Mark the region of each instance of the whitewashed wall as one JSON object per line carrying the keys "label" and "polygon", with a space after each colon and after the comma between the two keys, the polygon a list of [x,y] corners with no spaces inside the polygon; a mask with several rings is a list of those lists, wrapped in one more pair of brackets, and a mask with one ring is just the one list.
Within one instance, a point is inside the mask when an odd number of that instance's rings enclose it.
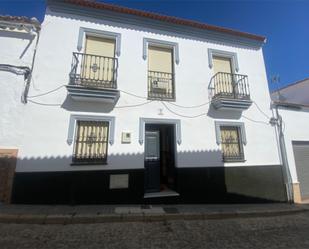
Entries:
{"label": "whitewashed wall", "polygon": [[[0,71],[0,148],[19,148],[21,144],[24,131],[24,121],[26,106],[21,103],[21,97],[24,87],[24,75],[17,75],[11,72],[4,71]],[[18,66],[26,66],[31,67],[32,59],[36,41],[36,35],[31,35],[25,32],[13,30],[10,31],[6,30],[0,30],[0,64],[8,64]]]}
{"label": "whitewashed wall", "polygon": [[[24,138],[20,148],[20,158],[16,171],[57,171],[110,169],[143,168],[143,156],[144,146],[138,143],[139,117],[156,118],[167,118],[180,119],[182,127],[182,144],[177,146],[177,167],[191,167],[222,166],[220,146],[216,145],[214,120],[244,121],[248,142],[244,147],[246,163],[229,163],[224,166],[278,165],[279,161],[274,128],[266,124],[254,123],[243,118],[231,111],[209,112],[209,106],[205,106],[195,109],[186,109],[170,106],[175,112],[185,115],[193,116],[202,113],[210,113],[196,119],[182,118],[169,112],[160,102],[156,101],[140,107],[110,110],[106,104],[75,102],[68,98],[66,90],[63,86],[59,91],[32,100],[43,103],[57,104],[61,106],[45,106],[29,103],[25,112],[25,129]],[[127,27],[122,27],[103,20],[97,21],[89,18],[59,17],[47,14],[43,23],[40,41],[33,75],[35,87],[31,87],[29,95],[36,95],[56,88],[61,85],[68,84],[72,57],[72,52],[76,52],[79,28],[83,27],[121,33],[121,54],[119,58],[118,85],[119,89],[142,96],[147,97],[147,61],[142,59],[143,37],[165,40],[179,43],[180,64],[175,66],[176,88],[176,103],[185,106],[197,105],[208,101],[208,83],[214,72],[208,66],[207,48],[218,49],[237,53],[239,62],[239,73],[248,75],[252,100],[256,102],[264,112],[271,116],[269,105],[269,96],[262,49],[257,50],[240,47],[211,43],[204,41],[174,36],[164,35],[152,30],[148,31]],[[71,114],[116,116],[115,143],[108,148],[108,165],[102,166],[70,166],[73,145],[68,145],[66,141],[68,133],[69,119]],[[122,93],[116,106],[136,104],[146,101]],[[248,110],[243,112],[246,117],[267,122],[268,121],[253,104]],[[132,133],[132,144],[121,144],[121,131],[128,131]],[[163,115],[159,115],[160,109],[163,109]]]}
{"label": "whitewashed wall", "polygon": [[284,122],[284,131],[285,143],[288,161],[290,171],[292,178],[293,183],[298,183],[298,179],[297,175],[294,155],[292,143],[294,141],[309,141],[309,131],[308,127],[309,121],[309,108],[302,108],[302,110],[296,111],[298,110],[285,109],[279,108],[279,114],[281,115]]}

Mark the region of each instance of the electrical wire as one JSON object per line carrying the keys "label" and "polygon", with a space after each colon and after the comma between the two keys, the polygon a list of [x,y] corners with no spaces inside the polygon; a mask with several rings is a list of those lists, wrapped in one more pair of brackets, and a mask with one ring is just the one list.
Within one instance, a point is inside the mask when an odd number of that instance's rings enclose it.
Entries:
{"label": "electrical wire", "polygon": [[[196,108],[204,106],[209,104],[211,102],[209,101],[207,102],[206,102],[202,104],[198,105],[188,106],[179,105],[174,103],[169,103],[172,105],[183,108]],[[141,96],[128,92],[123,90],[119,90],[119,91],[132,96],[143,99],[148,99],[145,97]]]}
{"label": "electrical wire", "polygon": [[62,85],[54,89],[44,93],[36,95],[30,96],[27,97],[29,98],[33,98],[43,96],[49,94],[58,90],[62,88],[63,87],[65,87],[65,85]]}
{"label": "electrical wire", "polygon": [[208,114],[206,113],[204,113],[192,116],[183,115],[175,112],[168,107],[165,103],[161,101],[161,104],[170,112],[178,116],[186,118],[197,118],[203,116]]}
{"label": "electrical wire", "polygon": [[119,91],[124,93],[138,98],[145,99],[147,100],[147,98],[142,96],[137,95],[129,92],[127,92],[123,90],[119,90]]}
{"label": "electrical wire", "polygon": [[270,120],[270,117],[264,112],[262,110],[254,100],[253,102],[259,111],[269,120]]}
{"label": "electrical wire", "polygon": [[211,102],[209,101],[204,103],[203,104],[190,106],[186,106],[180,105],[170,102],[169,103],[169,104],[182,108],[188,108],[186,109],[194,108],[198,108],[209,104]]}
{"label": "electrical wire", "polygon": [[27,100],[30,102],[34,104],[45,106],[60,106],[63,104],[59,104],[45,103],[38,102],[31,100]]}
{"label": "electrical wire", "polygon": [[143,103],[132,105],[121,106],[117,106],[113,107],[116,109],[117,108],[121,109],[119,108],[126,108],[137,107],[149,104],[150,103],[154,101],[148,101]]}
{"label": "electrical wire", "polygon": [[244,115],[242,115],[242,117],[248,120],[253,122],[262,124],[267,125],[271,125],[268,123],[263,121],[257,120],[252,119],[247,117]]}

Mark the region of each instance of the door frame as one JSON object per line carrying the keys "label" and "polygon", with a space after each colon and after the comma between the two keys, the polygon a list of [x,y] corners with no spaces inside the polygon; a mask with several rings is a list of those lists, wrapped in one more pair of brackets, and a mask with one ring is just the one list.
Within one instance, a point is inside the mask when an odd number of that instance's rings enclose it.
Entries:
{"label": "door frame", "polygon": [[[180,145],[182,141],[181,138],[181,121],[178,119],[164,119],[146,118],[140,118],[139,129],[139,142],[142,146],[145,140],[146,124],[173,125],[174,135],[174,166],[176,170],[178,164],[177,151],[177,144]],[[145,156],[143,157],[144,163],[144,170],[145,168]],[[144,154],[145,152],[145,144],[144,146]]]}
{"label": "door frame", "polygon": [[[182,143],[181,125],[181,121],[178,119],[163,119],[149,118],[145,118],[141,117],[139,121],[139,141],[140,145],[143,145],[145,138],[145,125],[148,124],[172,124],[175,126],[174,133],[176,142],[175,144],[175,157],[177,154],[177,148],[176,143],[179,145]],[[176,160],[176,156],[175,159],[175,166],[177,166]]]}

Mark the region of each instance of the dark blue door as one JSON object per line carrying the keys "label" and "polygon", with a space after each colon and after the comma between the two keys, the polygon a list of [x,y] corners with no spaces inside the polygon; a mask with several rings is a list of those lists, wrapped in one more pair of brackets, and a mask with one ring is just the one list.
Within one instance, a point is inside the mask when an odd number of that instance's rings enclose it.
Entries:
{"label": "dark blue door", "polygon": [[145,134],[145,192],[159,192],[160,190],[160,135],[159,131],[146,131]]}

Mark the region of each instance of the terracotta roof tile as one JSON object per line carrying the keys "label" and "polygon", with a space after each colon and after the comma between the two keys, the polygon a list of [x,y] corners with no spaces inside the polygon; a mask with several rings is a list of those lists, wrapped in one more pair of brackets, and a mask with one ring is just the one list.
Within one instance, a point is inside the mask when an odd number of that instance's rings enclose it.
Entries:
{"label": "terracotta roof tile", "polygon": [[6,16],[0,15],[0,21],[12,22],[28,24],[32,24],[38,27],[40,26],[40,22],[34,17],[30,18],[23,16],[16,16],[4,15]]}
{"label": "terracotta roof tile", "polygon": [[266,38],[263,36],[253,34],[226,28],[199,22],[180,18],[176,17],[163,15],[155,13],[139,10],[129,8],[116,5],[99,2],[92,1],[88,0],[63,0],[65,3],[72,4],[84,7],[106,10],[143,17],[175,24],[187,26],[219,32],[242,37],[259,41],[265,42]]}

